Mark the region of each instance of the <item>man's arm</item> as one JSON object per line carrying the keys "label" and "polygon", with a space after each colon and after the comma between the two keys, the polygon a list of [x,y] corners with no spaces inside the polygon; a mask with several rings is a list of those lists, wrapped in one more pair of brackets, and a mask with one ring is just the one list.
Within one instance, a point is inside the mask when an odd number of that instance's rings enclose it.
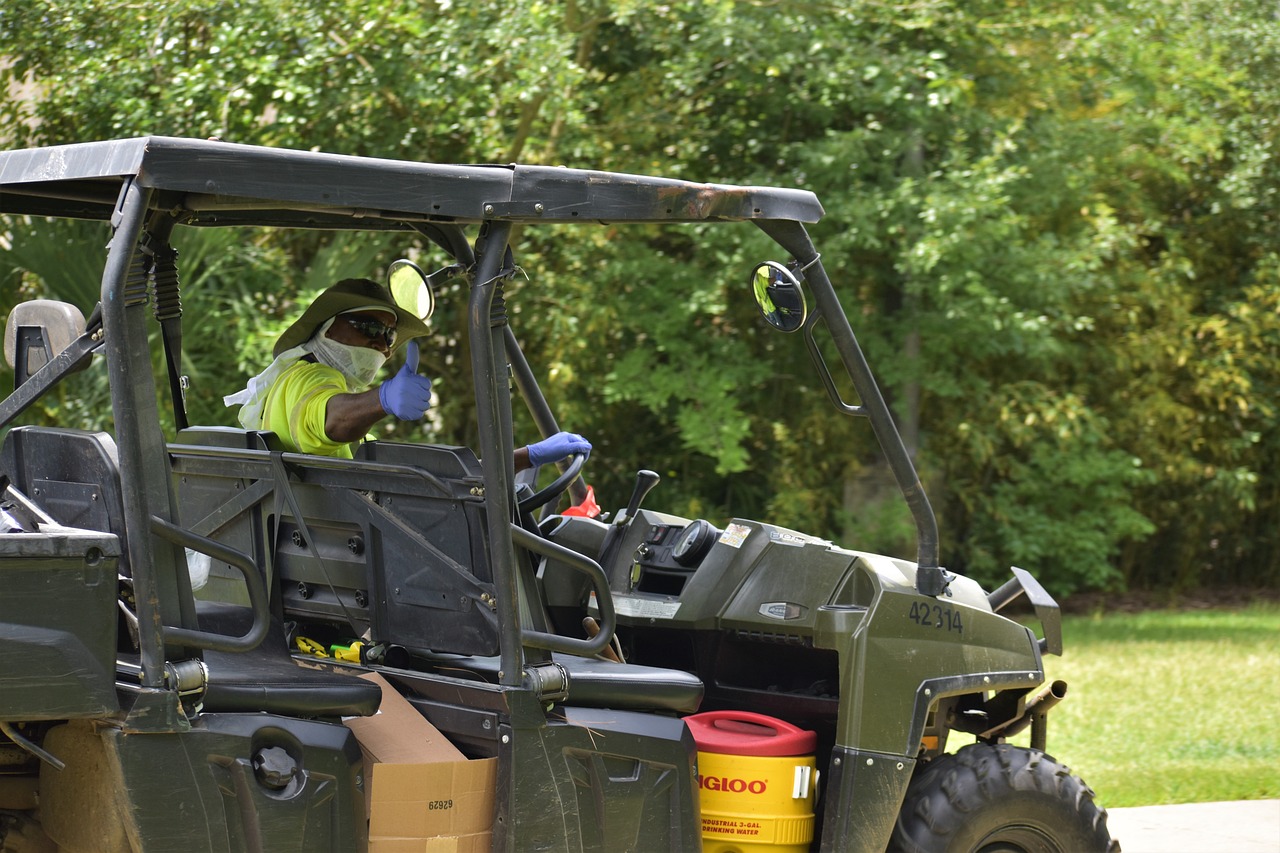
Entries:
{"label": "man's arm", "polygon": [[331,397],[326,406],[324,427],[327,437],[334,442],[347,443],[362,439],[378,421],[390,414],[402,420],[416,420],[422,417],[430,406],[431,386],[430,380],[416,373],[418,362],[418,346],[416,341],[410,341],[406,347],[406,362],[393,377],[379,386],[364,392],[339,394]]}
{"label": "man's arm", "polygon": [[326,405],[324,429],[327,437],[335,443],[348,443],[362,439],[376,423],[387,416],[380,399],[378,387],[364,392],[337,394],[329,398]]}

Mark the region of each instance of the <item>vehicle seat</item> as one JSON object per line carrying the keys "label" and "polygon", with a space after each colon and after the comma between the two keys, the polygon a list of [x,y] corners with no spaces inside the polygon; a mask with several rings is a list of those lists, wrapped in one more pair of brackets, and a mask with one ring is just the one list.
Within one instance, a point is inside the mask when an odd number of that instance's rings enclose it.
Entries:
{"label": "vehicle seat", "polygon": [[[602,660],[555,653],[551,659],[566,670],[568,677],[567,705],[579,707],[659,711],[687,714],[697,712],[704,694],[704,684],[698,677],[685,671]],[[432,663],[441,673],[497,684],[501,660],[498,656],[468,656],[428,655],[423,658]]]}
{"label": "vehicle seat", "polygon": [[[300,717],[368,716],[376,713],[383,693],[377,684],[323,668],[308,668],[291,656],[282,624],[273,618],[262,644],[250,652],[236,653],[207,650],[202,654],[208,671],[208,685],[204,699],[204,712],[261,712]],[[252,621],[252,611],[239,605],[202,601],[196,603],[200,629],[238,637],[247,632]]]}
{"label": "vehicle seat", "polygon": [[64,526],[114,534],[120,541],[119,573],[131,577],[117,450],[114,440],[108,433],[56,427],[18,426],[9,431],[0,450],[0,464],[16,488],[36,503],[55,521]]}

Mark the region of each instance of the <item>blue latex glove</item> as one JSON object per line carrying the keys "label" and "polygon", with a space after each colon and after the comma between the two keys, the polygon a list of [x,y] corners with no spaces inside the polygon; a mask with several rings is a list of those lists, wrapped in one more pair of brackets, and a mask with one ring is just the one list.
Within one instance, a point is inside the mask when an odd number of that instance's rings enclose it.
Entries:
{"label": "blue latex glove", "polygon": [[418,374],[419,353],[418,342],[411,339],[406,345],[406,362],[393,377],[382,384],[379,390],[379,399],[384,411],[402,420],[416,420],[422,417],[430,406],[431,394],[431,383],[429,379]]}
{"label": "blue latex glove", "polygon": [[567,432],[560,432],[539,442],[528,445],[528,453],[530,464],[536,466],[544,464],[557,462],[571,455],[578,454],[589,454],[592,448],[590,442],[580,435]]}

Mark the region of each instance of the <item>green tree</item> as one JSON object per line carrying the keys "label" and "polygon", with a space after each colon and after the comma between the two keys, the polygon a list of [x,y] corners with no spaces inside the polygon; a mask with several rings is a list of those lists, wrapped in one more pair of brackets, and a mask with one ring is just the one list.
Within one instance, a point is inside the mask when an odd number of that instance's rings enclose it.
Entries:
{"label": "green tree", "polygon": [[[1060,593],[1086,587],[1280,581],[1275,538],[1280,498],[1268,472],[1280,457],[1275,406],[1278,280],[1276,131],[1278,34],[1273,10],[1258,2],[1057,2],[1032,8],[996,0],[909,5],[742,2],[389,2],[372,9],[344,0],[253,0],[230,5],[188,0],[159,10],[111,0],[12,0],[0,12],[7,78],[34,86],[42,98],[0,98],[2,132],[23,145],[155,133],[446,162],[523,160],[738,183],[794,184],[815,190],[828,210],[816,240],[928,484],[941,521],[944,563],[993,584],[1024,563]],[[801,342],[761,327],[746,288],[746,272],[772,250],[747,226],[711,238],[695,228],[647,228],[625,241],[593,228],[516,235],[517,259],[530,275],[509,285],[515,327],[564,424],[593,435],[592,476],[606,505],[624,499],[635,466],[664,472],[663,505],[712,519],[759,515],[849,544],[911,557],[910,526],[886,481],[866,423],[832,415]],[[197,417],[226,420],[219,398],[260,366],[278,330],[335,274],[374,274],[396,255],[443,262],[434,248],[399,237],[354,241],[322,235],[262,234],[225,238],[180,235],[186,299],[201,330],[239,323],[245,343],[236,354],[189,348]],[[430,367],[441,395],[434,436],[474,443],[461,290],[442,292]],[[10,222],[5,295],[67,291],[58,271],[20,252],[37,223]]]}

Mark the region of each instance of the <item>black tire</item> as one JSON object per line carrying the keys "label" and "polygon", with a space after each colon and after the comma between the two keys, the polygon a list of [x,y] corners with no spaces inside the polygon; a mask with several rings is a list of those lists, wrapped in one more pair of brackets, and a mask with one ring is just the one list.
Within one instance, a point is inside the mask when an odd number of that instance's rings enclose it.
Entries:
{"label": "black tire", "polygon": [[1067,768],[1040,751],[1005,744],[976,743],[930,762],[911,780],[888,850],[908,853],[1119,853],[1119,845],[1109,837],[1105,810],[1096,804],[1093,791]]}

